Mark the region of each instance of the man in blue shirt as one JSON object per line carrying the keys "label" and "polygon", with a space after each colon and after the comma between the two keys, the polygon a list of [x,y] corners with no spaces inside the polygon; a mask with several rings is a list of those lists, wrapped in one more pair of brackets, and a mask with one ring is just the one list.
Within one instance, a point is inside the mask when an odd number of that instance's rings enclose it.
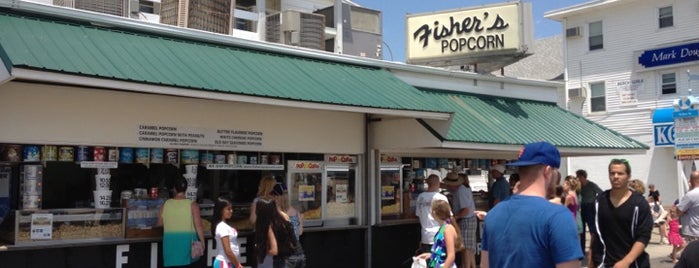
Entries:
{"label": "man in blue shirt", "polygon": [[510,194],[509,184],[506,180],[504,176],[505,170],[505,166],[500,164],[499,164],[492,167],[491,172],[492,175],[495,180],[493,184],[492,190],[493,200],[493,206],[497,205],[500,202],[508,198]]}
{"label": "man in blue shirt", "polygon": [[547,142],[537,142],[525,145],[521,151],[518,160],[510,165],[519,167],[520,181],[519,192],[508,199],[502,201],[489,212],[485,218],[482,241],[481,267],[555,267],[559,268],[580,267],[583,255],[579,245],[576,223],[570,211],[565,207],[551,203],[545,198],[549,184],[555,183],[556,172],[560,165],[560,154],[556,147]]}

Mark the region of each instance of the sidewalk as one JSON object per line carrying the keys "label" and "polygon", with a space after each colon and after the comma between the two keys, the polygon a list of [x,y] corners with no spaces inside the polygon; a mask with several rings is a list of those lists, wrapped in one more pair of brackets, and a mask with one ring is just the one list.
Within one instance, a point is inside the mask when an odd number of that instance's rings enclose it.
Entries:
{"label": "sidewalk", "polygon": [[[649,254],[650,260],[650,266],[654,268],[670,268],[675,267],[668,255],[672,252],[672,248],[670,245],[660,245],[659,242],[660,238],[658,228],[656,227],[652,230],[652,234],[650,242],[646,248],[646,252]],[[586,241],[590,241],[589,238],[589,233]],[[583,267],[585,267],[586,263],[583,263]]]}
{"label": "sidewalk", "polygon": [[669,245],[660,245],[659,242],[660,238],[658,228],[654,228],[652,233],[651,240],[646,249],[650,257],[650,263],[651,267],[662,267],[660,268],[669,267],[673,267],[674,265],[671,260],[668,256],[672,251],[672,247]]}

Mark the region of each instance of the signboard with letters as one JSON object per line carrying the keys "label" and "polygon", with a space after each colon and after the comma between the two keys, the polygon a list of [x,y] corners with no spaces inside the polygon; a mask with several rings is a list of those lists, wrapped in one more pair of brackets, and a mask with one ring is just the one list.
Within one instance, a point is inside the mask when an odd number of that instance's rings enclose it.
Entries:
{"label": "signboard with letters", "polygon": [[491,57],[495,55],[504,55],[523,54],[533,43],[533,35],[531,3],[519,2],[491,5],[474,8],[410,15],[406,16],[406,62],[412,64],[424,64],[436,66],[450,66],[475,63],[478,57]]}
{"label": "signboard with letters", "polygon": [[689,43],[691,44],[686,44],[662,48],[650,50],[642,51],[638,57],[638,63],[640,67],[647,68],[695,61],[699,60],[699,43]]}
{"label": "signboard with letters", "polygon": [[197,149],[216,149],[225,150],[229,149],[242,150],[257,150],[263,148],[264,132],[254,130],[225,128],[221,129],[215,129],[188,127],[157,124],[142,124],[137,126],[136,137],[136,144],[140,147]]}
{"label": "signboard with letters", "polygon": [[675,101],[674,105],[676,111],[673,113],[675,132],[675,153],[677,160],[694,160],[699,159],[699,109],[699,100],[693,96],[685,96]]}

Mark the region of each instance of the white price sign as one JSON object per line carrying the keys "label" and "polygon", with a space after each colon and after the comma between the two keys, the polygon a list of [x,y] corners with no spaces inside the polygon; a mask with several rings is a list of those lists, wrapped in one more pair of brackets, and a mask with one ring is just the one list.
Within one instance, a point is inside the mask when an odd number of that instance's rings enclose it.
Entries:
{"label": "white price sign", "polygon": [[30,228],[31,234],[30,236],[32,240],[48,240],[52,239],[52,228],[53,214],[41,214],[37,213],[32,215],[31,226]]}

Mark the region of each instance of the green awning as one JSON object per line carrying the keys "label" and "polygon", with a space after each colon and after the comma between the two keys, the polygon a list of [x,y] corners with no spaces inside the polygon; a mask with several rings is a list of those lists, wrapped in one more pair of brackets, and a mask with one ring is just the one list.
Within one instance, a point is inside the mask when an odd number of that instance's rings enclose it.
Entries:
{"label": "green awning", "polygon": [[305,102],[384,109],[447,113],[442,107],[433,104],[426,94],[402,81],[387,71],[377,67],[356,65],[298,57],[193,40],[178,39],[151,33],[128,31],[115,28],[92,25],[85,21],[68,21],[36,15],[22,14],[0,9],[0,56],[12,75],[12,69],[19,68],[87,77],[190,89]]}
{"label": "green awning", "polygon": [[648,146],[582,117],[565,110],[553,103],[519,99],[463,93],[459,92],[423,89],[426,94],[446,108],[455,113],[448,131],[439,138],[444,142],[461,142],[466,143],[520,145],[537,141],[548,141],[559,147],[575,148],[625,150],[648,150]]}

